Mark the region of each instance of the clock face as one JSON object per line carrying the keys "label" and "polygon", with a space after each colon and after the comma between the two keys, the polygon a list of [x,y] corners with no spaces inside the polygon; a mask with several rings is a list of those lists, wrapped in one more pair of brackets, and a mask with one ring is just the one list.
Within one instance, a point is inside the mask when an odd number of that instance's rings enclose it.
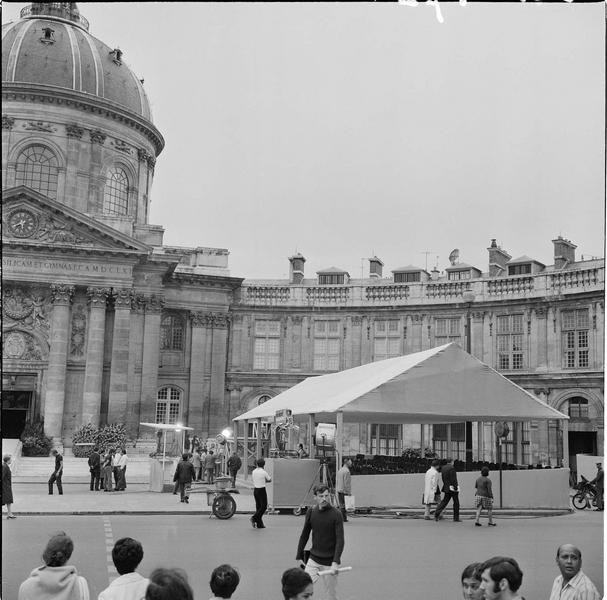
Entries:
{"label": "clock face", "polygon": [[9,216],[8,225],[10,231],[14,236],[23,238],[31,236],[35,231],[37,227],[37,218],[31,211],[20,209],[15,211]]}

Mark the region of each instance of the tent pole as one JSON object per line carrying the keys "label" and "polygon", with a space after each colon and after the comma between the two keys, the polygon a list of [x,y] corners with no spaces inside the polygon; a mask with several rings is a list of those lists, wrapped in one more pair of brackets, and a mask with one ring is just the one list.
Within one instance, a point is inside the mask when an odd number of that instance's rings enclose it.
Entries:
{"label": "tent pole", "polygon": [[243,455],[244,475],[245,482],[248,478],[249,452],[248,448],[249,444],[248,432],[249,430],[249,421],[244,419],[243,445],[244,447]]}
{"label": "tent pole", "polygon": [[447,453],[445,458],[451,458],[455,459],[452,452],[452,427],[451,423],[447,423]]}
{"label": "tent pole", "polygon": [[424,459],[425,457],[424,449],[425,447],[425,429],[424,424],[420,424],[420,440],[421,458]]}
{"label": "tent pole", "polygon": [[340,469],[343,457],[343,443],[342,445],[343,437],[343,411],[338,411],[336,415],[336,471]]}
{"label": "tent pole", "polygon": [[569,452],[568,429],[568,420],[564,419],[561,420],[562,428],[562,455],[562,468],[569,468]]}
{"label": "tent pole", "polygon": [[315,454],[313,453],[314,441],[314,414],[308,414],[308,453],[310,458],[314,458]]}
{"label": "tent pole", "polygon": [[261,458],[262,449],[261,430],[261,419],[260,417],[256,419],[257,424],[257,428],[256,451],[256,457],[257,459]]}

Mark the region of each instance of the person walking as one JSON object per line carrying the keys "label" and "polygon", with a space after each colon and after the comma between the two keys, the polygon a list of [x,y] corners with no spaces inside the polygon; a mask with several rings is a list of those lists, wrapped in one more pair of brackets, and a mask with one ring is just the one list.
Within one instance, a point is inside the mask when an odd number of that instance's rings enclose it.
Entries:
{"label": "person walking", "polygon": [[177,465],[173,481],[179,483],[180,497],[180,501],[183,503],[189,503],[189,493],[191,488],[191,484],[195,477],[195,472],[193,464],[189,460],[189,453],[186,452],[182,454],[182,459]]}
{"label": "person walking", "polygon": [[252,471],[252,479],[254,487],[254,495],[256,506],[256,511],[250,519],[253,527],[258,529],[265,528],[263,521],[263,516],[268,506],[267,497],[266,483],[272,481],[271,476],[264,470],[265,462],[264,458],[259,458],[256,462],[257,467]]}
{"label": "person walking", "polygon": [[120,474],[119,465],[121,457],[121,449],[122,448],[118,447],[113,455],[112,462],[112,468],[114,480],[114,488],[117,492],[119,487]]}
{"label": "person walking", "polygon": [[[322,483],[314,488],[316,506],[306,512],[304,525],[297,548],[296,561],[304,561],[304,549],[311,532],[312,534],[312,544],[304,570],[310,575],[312,582],[316,583],[320,578],[323,582],[326,600],[337,600],[337,575],[344,546],[344,537],[343,520],[340,511],[330,505],[330,494],[328,486]],[[330,570],[330,573],[320,577],[319,572]]]}
{"label": "person walking", "polygon": [[91,454],[88,459],[88,463],[90,474],[90,491],[99,491],[100,480],[101,470],[101,458],[98,451],[98,447],[94,446],[92,450]]}
{"label": "person walking", "polygon": [[42,556],[44,565],[33,570],[28,579],[21,584],[18,594],[18,600],[39,600],[43,599],[66,600],[90,600],[89,591],[86,579],[78,574],[75,567],[66,564],[73,552],[74,546],[72,539],[63,532],[61,532],[52,536],[47,544]]}
{"label": "person walking", "polygon": [[596,486],[597,492],[597,511],[604,511],[604,473],[601,462],[597,462],[596,465],[597,469],[597,473],[595,478],[590,482]]}
{"label": "person walking", "polygon": [[128,459],[127,455],[126,448],[122,447],[119,460],[117,461],[118,477],[118,481],[116,487],[116,491],[123,491],[127,488],[126,479],[126,475]]}
{"label": "person walking", "polygon": [[[201,474],[202,464],[200,452],[197,443],[193,443],[192,463],[194,468],[195,474],[195,481],[201,481]],[[194,438],[195,442],[198,438]]]}
{"label": "person walking", "polygon": [[63,457],[56,449],[52,449],[51,454],[55,458],[54,465],[54,470],[51,475],[48,481],[49,495],[53,495],[53,483],[57,482],[56,483],[59,496],[63,494],[62,482],[63,466]]}
{"label": "person walking", "polygon": [[481,526],[480,517],[483,508],[486,508],[488,512],[488,525],[493,526],[497,525],[493,521],[492,514],[493,500],[492,483],[488,476],[489,474],[489,470],[487,466],[481,468],[481,476],[475,481],[475,503],[476,511],[475,526]]}
{"label": "person walking", "polygon": [[214,484],[215,459],[214,452],[210,450],[204,459],[205,470],[207,477],[207,484]]}
{"label": "person walking", "polygon": [[232,479],[232,487],[235,488],[236,486],[236,476],[242,465],[242,462],[235,449],[231,456],[229,458],[227,462],[227,466],[229,474]]}
{"label": "person walking", "polygon": [[580,549],[571,544],[564,544],[557,549],[556,562],[561,574],[555,578],[549,600],[600,600],[601,597],[596,587],[586,574],[581,570],[582,564],[582,557]]}
{"label": "person walking", "polygon": [[460,504],[459,503],[459,487],[457,477],[452,458],[447,458],[441,471],[443,486],[443,493],[444,495],[435,512],[435,521],[439,521],[441,514],[451,499],[453,499],[453,522],[461,522],[459,515]]}
{"label": "person walking", "polygon": [[102,466],[103,486],[104,492],[112,492],[113,490],[112,478],[113,468],[113,462],[114,450],[109,448],[105,454],[104,453]]}
{"label": "person walking", "polygon": [[112,552],[112,560],[115,566],[119,576],[110,583],[110,585],[99,594],[98,600],[141,600],[145,597],[145,593],[149,583],[149,579],[145,578],[135,571],[142,560],[144,553],[141,543],[129,537],[125,537],[118,540],[114,545]]}
{"label": "person walking", "polygon": [[347,457],[343,459],[343,466],[336,472],[336,484],[335,488],[338,496],[339,505],[342,516],[344,522],[348,522],[347,513],[345,505],[345,496],[351,496],[351,474],[350,469],[352,466],[352,460]]}
{"label": "person walking", "polygon": [[12,512],[13,497],[12,488],[12,473],[9,464],[11,460],[11,455],[6,453],[3,457],[2,468],[2,506],[7,505],[7,519],[13,519],[17,518]]}
{"label": "person walking", "polygon": [[424,513],[424,520],[431,520],[430,511],[431,505],[440,501],[440,494],[438,490],[438,485],[439,475],[438,468],[441,462],[437,459],[432,460],[430,468],[426,471],[424,479],[424,491],[423,495]]}

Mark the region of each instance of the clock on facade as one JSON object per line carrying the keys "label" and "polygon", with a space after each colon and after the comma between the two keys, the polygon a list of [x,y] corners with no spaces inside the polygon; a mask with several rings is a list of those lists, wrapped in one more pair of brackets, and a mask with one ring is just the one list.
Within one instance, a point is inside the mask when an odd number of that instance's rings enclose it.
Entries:
{"label": "clock on facade", "polygon": [[30,237],[36,231],[38,223],[37,217],[30,211],[22,209],[18,209],[11,213],[8,219],[8,227],[10,232],[16,237]]}

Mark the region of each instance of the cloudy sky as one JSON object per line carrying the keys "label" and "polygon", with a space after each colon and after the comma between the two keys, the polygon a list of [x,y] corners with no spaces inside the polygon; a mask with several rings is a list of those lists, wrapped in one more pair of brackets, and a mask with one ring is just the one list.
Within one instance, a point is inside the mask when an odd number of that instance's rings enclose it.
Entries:
{"label": "cloudy sky", "polygon": [[[578,245],[577,256],[604,255],[604,80],[605,20],[603,3],[440,3],[444,23],[438,23],[434,8],[422,3],[415,7],[390,3],[115,3],[78,4],[94,36],[124,51],[124,60],[145,82],[156,122],[167,143],[157,162],[150,223],[164,225],[167,245],[220,247],[229,249],[231,275],[252,278],[280,278],[288,276],[288,256],[299,250],[307,258],[306,276],[331,265],[347,269],[353,278],[369,272],[365,258],[376,254],[385,262],[384,273],[407,264],[424,265],[446,268],[450,251],[459,247],[461,260],[487,270],[487,248],[492,237],[515,258],[525,254],[552,265],[552,239],[560,234]],[[23,3],[3,4],[3,22],[15,19]]]}

